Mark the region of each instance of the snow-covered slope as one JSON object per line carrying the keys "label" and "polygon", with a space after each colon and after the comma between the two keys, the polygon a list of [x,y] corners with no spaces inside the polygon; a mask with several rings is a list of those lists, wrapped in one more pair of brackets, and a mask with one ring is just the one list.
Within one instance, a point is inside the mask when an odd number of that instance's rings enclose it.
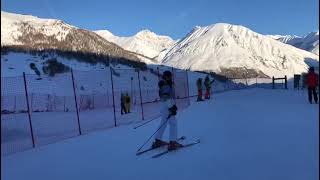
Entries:
{"label": "snow-covered slope", "polygon": [[319,55],[319,31],[315,32],[312,32],[303,37],[287,35],[281,36],[283,35],[267,35],[270,37],[277,40],[287,44],[289,44],[301,49],[309,51],[315,54]]}
{"label": "snow-covered slope", "polygon": [[[22,15],[1,11],[1,65],[6,67],[1,67],[1,69],[6,71],[1,73],[1,76],[11,76],[17,74],[21,75],[24,72],[30,72],[28,68],[30,63],[34,63],[38,65],[38,69],[42,70],[42,65],[46,60],[45,56],[50,56],[50,58],[55,58],[59,60],[64,64],[74,64],[74,67],[83,67],[83,65],[88,69],[100,68],[101,63],[105,68],[110,62],[121,63],[129,66],[138,64],[143,65],[143,61],[147,63],[151,61],[137,55],[132,52],[128,51],[113,43],[108,41],[95,33],[94,32],[72,26],[60,20],[52,19],[44,19],[28,15]],[[20,57],[17,59],[13,59],[16,57]]]}
{"label": "snow-covered slope", "polygon": [[204,71],[213,71],[224,74],[227,71],[234,69],[239,70],[239,68],[255,70],[259,75],[276,76],[282,76],[286,75],[291,78],[295,74],[299,74],[307,71],[308,66],[305,62],[318,66],[319,58],[317,55],[311,53],[277,41],[269,37],[257,33],[247,28],[240,26],[222,23],[219,23],[204,27],[196,27],[186,36],[177,43],[163,58],[162,63],[179,68]]}
{"label": "snow-covered slope", "polygon": [[294,35],[267,35],[267,36],[279,41],[287,44],[293,44],[297,43],[301,41],[302,37],[301,37]]}
{"label": "snow-covered slope", "polygon": [[299,47],[299,48],[304,49],[308,51],[312,52],[318,55],[319,55],[319,31],[315,32],[312,32],[305,36],[302,40],[302,42],[300,46]]}
{"label": "snow-covered slope", "polygon": [[[46,57],[48,58],[44,58],[41,56],[34,56],[27,53],[21,53],[11,52],[5,55],[1,55],[1,77],[7,77],[22,76],[23,71],[27,74],[35,74],[35,71],[30,68],[30,63],[34,63],[37,68],[40,72],[41,76],[44,74],[42,66],[48,61],[46,60],[55,59],[59,62],[75,70],[87,71],[94,70],[103,70],[107,68],[104,64],[99,63],[95,64],[95,65],[84,62],[80,62],[75,59],[69,59],[55,55]],[[121,67],[120,63],[116,66],[113,66],[114,68]],[[129,66],[125,66],[126,69]]]}
{"label": "snow-covered slope", "polygon": [[135,35],[130,37],[121,37],[113,35],[110,31],[106,30],[99,30],[95,32],[107,40],[116,44],[129,51],[135,52],[139,54],[141,54],[150,58],[154,58],[155,57],[162,51],[171,47],[175,42],[174,40],[167,36],[164,36],[158,35],[154,33],[149,30],[143,30],[139,32]]}

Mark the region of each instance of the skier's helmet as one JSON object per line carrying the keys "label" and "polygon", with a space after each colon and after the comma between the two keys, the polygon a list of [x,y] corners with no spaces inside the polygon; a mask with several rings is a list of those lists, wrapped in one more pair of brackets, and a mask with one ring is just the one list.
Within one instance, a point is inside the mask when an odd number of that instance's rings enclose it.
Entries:
{"label": "skier's helmet", "polygon": [[172,73],[169,71],[164,71],[163,74],[163,78],[167,78],[165,77],[170,78],[172,77]]}

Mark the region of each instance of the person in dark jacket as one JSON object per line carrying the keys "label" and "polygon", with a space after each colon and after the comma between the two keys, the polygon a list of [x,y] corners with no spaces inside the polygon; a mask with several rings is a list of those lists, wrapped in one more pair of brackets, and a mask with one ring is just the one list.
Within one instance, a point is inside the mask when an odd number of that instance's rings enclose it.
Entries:
{"label": "person in dark jacket", "polygon": [[312,94],[315,102],[316,103],[318,103],[318,99],[316,89],[318,85],[318,76],[314,71],[314,67],[310,67],[309,72],[307,75],[306,81],[308,88],[308,98],[311,105],[312,103]]}
{"label": "person in dark jacket", "polygon": [[130,112],[131,103],[131,99],[129,95],[127,94],[129,93],[126,93],[125,98],[125,103],[126,113],[130,113],[131,111]]}
{"label": "person in dark jacket", "polygon": [[125,107],[125,96],[122,92],[121,94],[121,114],[123,114],[123,111],[126,115],[127,111]]}
{"label": "person in dark jacket", "polygon": [[211,85],[211,84],[210,80],[208,76],[206,76],[204,83],[206,90],[205,95],[205,99],[210,99]]}

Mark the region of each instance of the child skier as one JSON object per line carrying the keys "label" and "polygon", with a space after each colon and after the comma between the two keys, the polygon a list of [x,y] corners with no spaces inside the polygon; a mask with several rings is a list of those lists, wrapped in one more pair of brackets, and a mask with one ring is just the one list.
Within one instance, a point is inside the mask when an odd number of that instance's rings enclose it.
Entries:
{"label": "child skier", "polygon": [[174,150],[180,147],[182,147],[182,145],[177,142],[177,121],[175,117],[177,108],[176,107],[174,103],[174,85],[172,81],[172,75],[170,71],[165,71],[163,74],[163,79],[159,81],[158,86],[159,84],[159,93],[161,104],[160,110],[161,116],[161,122],[159,126],[159,129],[155,137],[155,141],[153,142],[152,147],[155,148],[168,144],[168,143],[162,140],[161,140],[164,132],[168,122],[170,126],[170,133],[169,137],[170,141],[169,143],[168,150]]}

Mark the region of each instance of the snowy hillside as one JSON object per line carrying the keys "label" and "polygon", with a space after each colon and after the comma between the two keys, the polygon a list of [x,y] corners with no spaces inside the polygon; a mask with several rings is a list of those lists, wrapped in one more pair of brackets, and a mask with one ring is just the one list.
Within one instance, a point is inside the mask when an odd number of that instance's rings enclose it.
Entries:
{"label": "snowy hillside", "polygon": [[256,71],[256,75],[263,76],[284,76],[293,77],[293,74],[299,74],[307,71],[308,67],[307,63],[318,66],[319,58],[317,55],[291,46],[277,41],[269,37],[257,33],[247,28],[240,26],[222,23],[219,23],[204,27],[196,27],[186,36],[177,43],[163,58],[162,63],[171,66],[178,68],[205,71],[214,71],[223,74],[227,74],[226,72],[234,71],[232,75],[239,76],[239,69],[246,70]]}
{"label": "snowy hillside", "polygon": [[319,31],[315,32],[312,32],[303,37],[287,35],[284,36],[280,35],[267,35],[270,37],[277,40],[287,44],[289,44],[301,49],[309,51],[315,54],[319,55]]}
{"label": "snowy hillside", "polygon": [[[125,50],[119,46],[106,40],[95,33],[90,31],[72,26],[60,20],[52,19],[43,19],[28,15],[22,15],[1,11],[1,45],[2,49],[1,58],[1,65],[5,66],[9,63],[18,65],[14,67],[10,66],[5,67],[5,69],[11,68],[11,71],[25,69],[12,61],[17,61],[17,59],[11,59],[16,56],[15,53],[19,53],[17,55],[24,58],[19,58],[22,67],[27,63],[21,61],[44,61],[43,56],[47,56],[49,54],[54,54],[58,59],[75,60],[71,63],[79,63],[81,67],[82,62],[94,65],[98,63],[102,64],[107,65],[112,61],[116,61],[128,65],[144,64],[144,59],[137,56],[133,53]],[[15,73],[22,74],[23,70]]]}
{"label": "snowy hillside", "polygon": [[[42,58],[42,56],[34,56],[27,53],[19,53],[11,52],[5,55],[1,55],[1,77],[6,77],[21,76],[24,71],[27,74],[35,74],[34,69],[33,71],[30,67],[30,63],[34,63],[37,68],[40,72],[42,77],[44,73],[42,69],[43,65],[50,59],[55,59],[59,62],[75,70],[87,71],[92,70],[102,70],[108,68],[103,64],[99,63],[95,64],[95,65],[84,62],[80,62],[75,59],[69,59],[59,56],[50,56],[47,58]],[[121,67],[128,68],[128,66],[124,66],[120,64],[119,64],[115,66],[110,65],[115,68]]]}
{"label": "snowy hillside", "polygon": [[162,51],[171,47],[175,42],[174,40],[167,36],[164,36],[158,35],[154,33],[149,30],[143,30],[139,32],[135,35],[130,37],[121,37],[113,35],[110,31],[106,30],[99,30],[97,31],[93,31],[95,32],[107,40],[114,43],[127,50],[141,54],[150,58],[154,58],[155,57]]}

